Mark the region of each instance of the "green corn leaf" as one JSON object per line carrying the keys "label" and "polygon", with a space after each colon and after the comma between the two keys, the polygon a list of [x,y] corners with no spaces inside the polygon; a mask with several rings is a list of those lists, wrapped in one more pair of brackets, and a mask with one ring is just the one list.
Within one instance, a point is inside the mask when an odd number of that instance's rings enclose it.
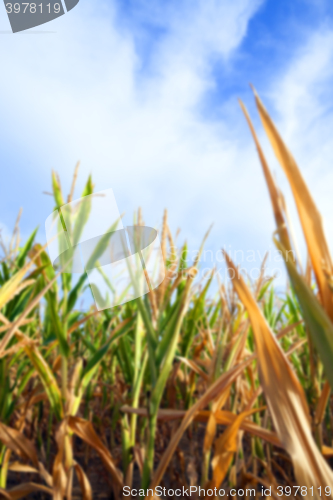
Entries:
{"label": "green corn leaf", "polygon": [[112,343],[128,332],[132,327],[136,318],[132,318],[130,321],[126,321],[126,324],[115,333],[110,338],[102,347],[95,352],[87,363],[81,374],[80,379],[81,388],[84,389],[86,388],[97,369],[100,363],[108,351]]}
{"label": "green corn leaf", "polygon": [[261,288],[257,298],[258,303],[261,299],[262,299],[273,280],[272,278],[265,283],[263,285]]}
{"label": "green corn leaf", "polygon": [[294,264],[288,256],[282,244],[277,240],[274,241],[284,257],[288,273],[290,278],[301,309],[303,317],[308,328],[314,344],[324,365],[327,377],[332,388],[333,388],[333,324],[311,289],[303,277],[298,272]]}
{"label": "green corn leaf", "polygon": [[6,262],[4,260],[1,265],[2,269],[1,285],[2,285],[7,281],[10,279],[10,271],[8,266]]}
{"label": "green corn leaf", "polygon": [[93,252],[90,257],[88,262],[86,266],[87,270],[93,268],[96,264],[96,262],[105,251],[106,250],[113,232],[115,232],[119,223],[118,219],[114,224],[112,224],[105,234],[100,238]]}
{"label": "green corn leaf", "polygon": [[67,313],[71,311],[74,307],[78,299],[84,284],[87,279],[87,274],[85,273],[80,276],[80,277],[78,281],[74,287],[72,289],[68,296],[67,305]]}
{"label": "green corn leaf", "polygon": [[185,243],[181,251],[181,255],[179,265],[179,269],[178,267],[179,272],[186,269],[187,267],[188,249],[187,244]]}
{"label": "green corn leaf", "polygon": [[18,268],[21,268],[24,264],[28,253],[32,247],[36,234],[38,230],[38,226],[30,236],[27,241],[25,245],[20,250],[17,258],[17,262],[16,263]]}
{"label": "green corn leaf", "polygon": [[134,362],[133,355],[130,343],[127,341],[126,337],[124,337],[119,339],[119,350],[124,362],[125,370],[124,376],[125,376],[128,382],[129,383],[133,383],[132,382],[134,378]]}
{"label": "green corn leaf", "polygon": [[167,352],[168,347],[172,339],[178,319],[179,315],[182,305],[182,301],[178,300],[175,308],[172,313],[171,317],[166,327],[161,340],[156,350],[156,366],[160,366]]}
{"label": "green corn leaf", "polygon": [[59,316],[58,312],[57,301],[57,297],[54,291],[50,289],[45,296],[48,303],[50,315],[52,323],[53,330],[56,336],[59,343],[60,350],[62,355],[68,357],[70,350],[66,337],[66,333],[62,322]]}
{"label": "green corn leaf", "polygon": [[157,375],[156,374],[156,369],[155,352],[157,344],[156,335],[148,310],[145,305],[141,297],[136,299],[137,305],[142,318],[142,320],[146,329],[147,336],[147,340],[149,356],[149,365],[152,384],[154,386],[156,382]]}
{"label": "green corn leaf", "polygon": [[161,369],[160,370],[158,379],[152,393],[150,404],[150,415],[156,415],[165,387],[168,377],[170,373],[175,356],[182,324],[185,312],[186,301],[189,293],[192,280],[188,278],[182,297],[181,304],[177,317],[177,321],[173,330],[173,334],[170,340]]}
{"label": "green corn leaf", "polygon": [[60,207],[63,205],[64,205],[64,201],[60,186],[55,172],[53,170],[52,175],[52,186],[54,198],[58,209]]}
{"label": "green corn leaf", "polygon": [[195,303],[193,311],[190,319],[189,320],[189,324],[188,329],[182,340],[182,351],[184,357],[188,357],[189,350],[193,340],[195,334],[196,328],[196,324],[198,320],[202,315],[202,313],[205,307],[205,299],[209,288],[213,279],[214,273],[212,272],[204,288],[197,299]]}
{"label": "green corn leaf", "polygon": [[[16,295],[18,287],[28,271],[34,264],[34,259],[32,259],[21,268],[12,276],[8,275],[8,279],[6,281],[0,289],[0,310],[5,305]],[[5,267],[3,264],[2,269],[3,267],[3,271]]]}
{"label": "green corn leaf", "polygon": [[38,374],[50,402],[50,404],[58,420],[61,420],[63,417],[63,409],[61,395],[60,391],[55,378],[51,369],[42,356],[38,350],[34,347],[26,346],[24,349],[26,353],[29,357]]}
{"label": "green corn leaf", "polygon": [[[79,240],[83,230],[89,218],[91,210],[91,203],[92,205],[91,198],[81,203],[77,214],[75,217],[75,223],[73,233],[73,240],[75,246]],[[82,197],[90,196],[93,192],[93,186],[91,176],[89,176],[87,183],[82,194]]]}
{"label": "green corn leaf", "polygon": [[[106,234],[101,237],[92,254],[86,266],[87,269],[90,269],[95,266],[99,258],[105,251],[108,245],[113,232],[116,231],[117,226],[120,221],[116,221],[108,230]],[[75,305],[76,302],[87,279],[87,274],[85,273],[80,276],[78,281],[71,291],[68,296],[67,307],[67,312],[71,311]]]}
{"label": "green corn leaf", "polygon": [[18,315],[22,313],[26,306],[30,298],[33,291],[34,285],[33,283],[32,285],[26,288],[20,295],[14,306],[12,311],[7,316],[10,321],[14,321]]}

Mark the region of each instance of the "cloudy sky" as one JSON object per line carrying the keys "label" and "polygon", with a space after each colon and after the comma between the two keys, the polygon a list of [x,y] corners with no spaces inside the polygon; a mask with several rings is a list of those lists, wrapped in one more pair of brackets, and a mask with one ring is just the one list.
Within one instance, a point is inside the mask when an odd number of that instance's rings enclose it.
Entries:
{"label": "cloudy sky", "polygon": [[[273,249],[272,234],[275,228],[266,188],[253,144],[237,101],[239,96],[249,109],[277,180],[286,195],[292,214],[296,217],[285,179],[263,135],[248,84],[253,83],[297,160],[323,215],[328,238],[333,249],[333,138],[333,6],[331,0],[123,0],[81,0],[76,8],[51,23],[28,32],[12,35],[4,6],[0,8],[0,54],[1,60],[0,95],[0,153],[1,157],[0,222],[4,233],[11,232],[19,207],[23,206],[22,233],[27,235],[40,224],[40,240],[45,239],[43,223],[53,208],[52,199],[41,193],[50,190],[51,168],[59,172],[65,193],[69,191],[75,163],[82,160],[76,193],[79,197],[88,174],[92,173],[96,191],[112,187],[121,213],[125,212],[124,223],[131,224],[133,209],[142,206],[146,225],[157,225],[166,206],[172,230],[181,228],[180,242],[186,238],[191,249],[195,250],[209,225],[215,223],[206,247],[214,253],[223,246],[232,251],[257,251],[257,263],[266,250]],[[213,264],[207,253],[208,266]],[[281,266],[271,261],[271,267]]]}

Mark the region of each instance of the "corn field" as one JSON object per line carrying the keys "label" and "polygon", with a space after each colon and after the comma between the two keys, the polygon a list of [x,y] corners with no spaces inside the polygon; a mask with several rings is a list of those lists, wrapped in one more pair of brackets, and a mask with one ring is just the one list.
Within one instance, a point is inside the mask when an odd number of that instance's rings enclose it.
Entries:
{"label": "corn field", "polygon": [[[2,242],[3,255],[0,273],[0,497],[6,499],[34,498],[75,499],[142,497],[157,499],[156,488],[188,493],[194,498],[323,498],[333,498],[333,413],[330,395],[333,382],[333,267],[319,212],[297,165],[256,93],[256,103],[262,124],[277,158],[290,184],[307,248],[308,260],[302,264],[296,254],[283,196],[274,180],[245,107],[241,105],[255,142],[270,197],[276,225],[272,230],[275,244],[284,257],[290,284],[282,296],[275,291],[274,278],[265,277],[263,262],[261,276],[254,282],[238,273],[237,264],[224,252],[230,276],[229,283],[219,283],[213,270],[204,282],[198,282],[197,275],[207,234],[193,263],[187,264],[188,245],[177,246],[169,228],[166,211],[159,231],[166,275],[161,285],[144,296],[116,307],[99,311],[93,305],[87,312],[81,312],[80,303],[88,285],[84,274],[76,281],[70,273],[59,274],[52,266],[46,248],[36,242],[37,229],[25,242],[20,242],[18,222],[9,245]],[[72,199],[77,171],[69,197],[65,198],[57,175],[52,173],[52,187],[55,207],[59,208]],[[90,177],[81,196],[93,194],[93,183]],[[135,216],[135,225],[144,225],[140,211]],[[215,282],[219,293],[210,291]]]}

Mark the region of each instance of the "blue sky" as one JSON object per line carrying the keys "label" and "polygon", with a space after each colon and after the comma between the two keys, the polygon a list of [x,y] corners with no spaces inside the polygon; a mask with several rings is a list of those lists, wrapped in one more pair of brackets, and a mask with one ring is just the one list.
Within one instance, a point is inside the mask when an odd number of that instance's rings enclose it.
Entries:
{"label": "blue sky", "polygon": [[253,144],[237,102],[238,96],[244,100],[253,118],[278,183],[286,194],[299,240],[300,233],[288,187],[263,134],[254,107],[249,82],[254,84],[297,160],[324,217],[329,243],[333,244],[332,192],[333,128],[333,6],[329,0],[302,1],[272,0],[191,0],[124,0],[104,1],[80,0],[78,6],[66,15],[34,31],[54,31],[50,33],[8,34],[9,24],[4,8],[0,10],[0,53],[2,64],[0,83],[0,153],[1,157],[0,222],[4,234],[11,232],[19,207],[23,206],[22,233],[25,237],[39,224],[41,241],[44,237],[43,224],[53,207],[51,198],[41,193],[50,189],[50,175],[52,167],[59,172],[65,192],[68,192],[76,160],[82,160],[76,195],[79,195],[88,174],[92,173],[97,190],[113,188],[121,212],[125,212],[124,224],[131,223],[133,210],[142,205],[146,224],[156,225],[167,206],[172,230],[181,227],[180,242],[186,238],[194,252],[209,224],[214,224],[207,246],[215,254],[219,248],[258,252],[257,264],[266,250],[273,248],[272,235],[275,228],[266,188]]}

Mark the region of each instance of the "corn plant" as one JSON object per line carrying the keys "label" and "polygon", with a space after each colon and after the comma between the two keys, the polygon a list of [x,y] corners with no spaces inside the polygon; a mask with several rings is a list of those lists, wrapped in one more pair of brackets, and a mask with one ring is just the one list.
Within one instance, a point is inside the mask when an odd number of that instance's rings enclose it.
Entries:
{"label": "corn plant", "polygon": [[[13,499],[26,498],[32,493],[37,498],[73,499],[78,497],[88,500],[110,487],[114,498],[121,498],[123,487],[140,487],[148,499],[154,496],[154,488],[159,485],[196,486],[224,489],[227,496],[232,488],[254,488],[260,499],[262,487],[272,486],[272,497],[277,498],[281,484],[292,498],[301,498],[306,487],[311,497],[320,498],[320,489],[331,497],[332,472],[327,460],[332,456],[332,415],[330,401],[333,351],[332,264],[319,213],[297,166],[259,98],[255,96],[260,117],[271,144],[292,188],[309,255],[306,265],[302,265],[295,249],[284,199],[273,178],[245,107],[241,104],[255,142],[269,191],[277,227],[273,238],[285,261],[290,283],[284,294],[276,292],[274,278],[265,276],[264,261],[259,278],[254,282],[239,274],[235,263],[225,254],[231,279],[229,283],[219,283],[214,270],[203,280],[199,279],[201,256],[208,233],[193,261],[189,261],[187,243],[178,245],[170,230],[166,211],[159,229],[166,276],[162,284],[142,297],[100,312],[93,303],[81,311],[80,302],[89,290],[87,275],[74,276],[64,259],[53,269],[46,248],[37,242],[37,230],[21,245],[18,221],[9,245],[2,243],[0,278],[0,497]],[[56,210],[73,200],[78,169],[77,165],[69,196],[65,197],[57,174],[52,172],[52,199]],[[79,217],[73,217],[68,228],[74,240],[78,242],[89,214],[89,203]],[[105,469],[107,481],[94,481],[90,468],[100,461]],[[90,176],[81,195],[84,199],[95,192]],[[96,263],[108,239],[104,237],[92,257]],[[133,226],[144,226],[141,209],[134,215]],[[299,491],[294,487],[295,481],[304,488]]]}

